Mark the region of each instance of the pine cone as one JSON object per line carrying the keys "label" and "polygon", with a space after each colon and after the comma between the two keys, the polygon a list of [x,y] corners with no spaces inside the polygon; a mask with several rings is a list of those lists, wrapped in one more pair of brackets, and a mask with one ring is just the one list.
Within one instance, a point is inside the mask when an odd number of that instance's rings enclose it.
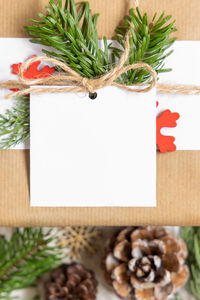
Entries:
{"label": "pine cone", "polygon": [[171,233],[166,231],[165,228],[148,226],[137,228],[129,227],[124,229],[110,239],[108,247],[106,249],[106,256],[104,260],[104,266],[106,274],[106,277],[113,286],[120,298],[128,300],[139,300],[143,299],[148,300],[165,300],[179,288],[185,284],[189,275],[188,268],[183,264],[187,255],[187,249],[183,240],[177,238]]}
{"label": "pine cone", "polygon": [[59,267],[52,272],[49,281],[45,283],[46,296],[46,300],[95,300],[97,291],[97,282],[92,271],[86,269],[83,265],[76,263],[69,264],[71,265],[64,264]]}

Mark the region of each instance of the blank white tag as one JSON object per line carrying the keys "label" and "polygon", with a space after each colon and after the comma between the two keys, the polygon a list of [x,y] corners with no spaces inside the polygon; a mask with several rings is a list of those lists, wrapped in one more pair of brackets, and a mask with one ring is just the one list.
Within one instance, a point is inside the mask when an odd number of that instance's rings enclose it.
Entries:
{"label": "blank white tag", "polygon": [[132,93],[116,87],[107,87],[98,91],[98,97],[92,101],[87,94],[72,93],[31,95],[31,116],[30,120],[31,128],[31,206],[38,206],[145,206],[156,206],[156,100],[155,89],[148,93]]}

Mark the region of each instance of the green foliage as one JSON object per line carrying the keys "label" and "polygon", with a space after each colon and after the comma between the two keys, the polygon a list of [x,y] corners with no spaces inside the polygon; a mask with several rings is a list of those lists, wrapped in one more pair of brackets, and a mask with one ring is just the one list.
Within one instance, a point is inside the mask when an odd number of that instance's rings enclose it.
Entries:
{"label": "green foliage", "polygon": [[182,229],[182,237],[185,241],[187,245],[188,249],[188,254],[187,263],[190,270],[190,278],[187,285],[188,290],[197,298],[195,299],[200,299],[200,227],[186,227]]}
{"label": "green foliage", "polygon": [[42,274],[58,266],[61,262],[61,258],[60,250],[51,244],[54,238],[51,234],[51,230],[45,234],[42,229],[24,228],[26,229],[20,230],[16,229],[11,238],[9,242],[2,235],[0,238],[0,299],[10,299],[10,294],[12,291],[32,286],[36,283],[36,279]]}
{"label": "green foliage", "polygon": [[[131,33],[130,44],[130,55],[128,60],[127,65],[133,64],[139,62],[144,62],[148,64],[158,73],[171,71],[171,69],[164,69],[164,60],[174,51],[166,51],[171,47],[175,40],[175,38],[170,39],[171,33],[177,30],[174,26],[175,21],[169,23],[169,20],[173,17],[169,16],[165,16],[164,11],[156,21],[156,13],[153,18],[151,23],[148,22],[147,14],[145,13],[142,17],[139,8],[136,8],[136,12],[130,8],[129,15],[125,17],[123,21],[123,25],[117,28],[117,33],[113,39],[119,43],[121,47],[121,51],[118,47],[112,47],[112,55],[113,63],[120,57],[126,46],[124,46],[127,32],[130,31]],[[132,70],[129,71],[121,77],[121,83],[131,85],[134,83],[140,83],[147,82],[150,78],[149,72],[147,70],[143,69],[138,71]]]}
{"label": "green foliage", "polygon": [[6,111],[5,115],[0,114],[0,138],[3,137],[0,142],[0,150],[4,149],[8,149],[13,146],[15,146],[20,143],[25,141],[29,136],[29,97],[27,96],[23,96],[25,97],[18,98],[16,103],[12,109]]}
{"label": "green foliage", "polygon": [[40,295],[37,295],[33,297],[33,300],[41,300],[41,299]]}
{"label": "green foliage", "polygon": [[[32,42],[41,44],[47,46],[53,47],[56,51],[51,51],[43,50],[47,55],[57,58],[67,63],[73,69],[83,76],[91,78],[105,74],[109,70],[111,66],[114,66],[124,50],[124,44],[127,32],[131,31],[130,43],[131,47],[130,56],[127,64],[133,64],[139,62],[146,62],[155,69],[157,73],[171,71],[164,68],[164,61],[166,57],[170,55],[172,51],[166,52],[169,47],[174,43],[175,39],[170,39],[170,34],[175,31],[174,22],[167,24],[172,16],[165,16],[164,12],[156,21],[156,14],[150,24],[148,21],[146,12],[142,17],[138,7],[136,10],[136,14],[132,8],[127,16],[123,20],[124,25],[117,28],[117,33],[114,38],[118,45],[114,48],[113,43],[108,44],[107,39],[103,38],[104,44],[104,50],[99,49],[98,41],[97,24],[98,15],[92,16],[92,13],[87,2],[80,3],[76,5],[73,0],[66,0],[64,7],[61,0],[57,4],[52,0],[48,3],[50,7],[46,7],[48,15],[39,14],[40,21],[31,20],[35,25],[24,27],[29,35],[33,36]],[[143,69],[139,71],[131,70],[122,76],[120,80],[121,83],[129,85],[146,82],[150,77],[149,72]]]}
{"label": "green foliage", "polygon": [[176,293],[171,300],[183,300],[183,299],[179,293]]}
{"label": "green foliage", "polygon": [[47,46],[53,47],[57,52],[44,50],[42,51],[49,56],[59,59],[67,64],[78,73],[84,77],[92,78],[104,74],[108,71],[109,66],[108,50],[109,46],[106,38],[104,38],[105,46],[105,51],[102,51],[99,47],[97,28],[97,23],[98,15],[96,14],[93,16],[88,2],[81,3],[77,6],[73,0],[67,0],[63,8],[62,1],[58,1],[56,6],[55,1],[51,0],[49,3],[49,7],[46,6],[47,16],[39,13],[40,21],[31,20],[35,24],[32,26],[26,26],[25,28],[29,35],[33,36],[32,42],[41,44]]}

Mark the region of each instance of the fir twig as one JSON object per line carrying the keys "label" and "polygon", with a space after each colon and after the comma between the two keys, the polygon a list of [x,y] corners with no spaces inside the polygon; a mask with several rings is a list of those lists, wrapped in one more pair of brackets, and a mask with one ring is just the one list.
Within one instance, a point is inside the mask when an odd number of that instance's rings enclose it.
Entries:
{"label": "fir twig", "polygon": [[[123,25],[118,27],[114,39],[122,49],[120,51],[118,47],[112,47],[112,59],[114,64],[124,50],[125,46],[125,41],[127,32],[130,31],[131,33],[130,44],[130,55],[128,60],[127,65],[133,64],[139,62],[144,62],[150,65],[158,74],[162,72],[168,72],[172,70],[164,68],[164,62],[167,57],[173,52],[172,50],[167,52],[167,50],[171,47],[175,40],[175,38],[170,39],[171,33],[177,30],[174,26],[175,21],[169,23],[169,21],[172,17],[169,15],[166,17],[164,11],[161,16],[156,20],[156,13],[151,22],[148,22],[148,17],[146,13],[142,16],[138,7],[135,12],[132,8],[129,12],[129,15],[125,17],[123,21]],[[136,71],[137,70],[131,70],[121,76],[120,80],[119,80],[122,84],[131,85],[135,83],[142,83],[146,82],[150,79],[150,75],[148,71],[144,69]]]}
{"label": "fir twig", "polygon": [[51,234],[51,230],[45,234],[42,229],[25,228],[21,231],[17,229],[13,234],[9,242],[1,235],[0,240],[0,299],[8,299],[12,291],[32,286],[36,283],[36,279],[42,274],[58,266],[61,262],[61,256],[60,252],[57,247],[50,245],[54,238]]}
{"label": "fir twig", "polygon": [[35,24],[32,26],[26,26],[25,29],[29,35],[33,36],[32,42],[52,47],[56,50],[54,51],[43,49],[43,52],[49,56],[59,59],[67,64],[82,76],[90,78],[104,74],[108,71],[109,67],[108,51],[109,46],[105,37],[104,40],[106,47],[105,51],[102,51],[99,47],[97,28],[98,13],[93,16],[88,2],[79,3],[78,5],[72,0],[66,0],[64,7],[61,0],[56,5],[54,0],[50,0],[49,7],[46,7],[47,15],[39,14],[40,21],[31,20]]}
{"label": "fir twig", "polygon": [[182,237],[185,241],[187,245],[188,249],[188,254],[187,263],[190,270],[190,278],[188,282],[187,287],[190,293],[191,293],[197,298],[195,299],[200,299],[200,227],[184,227],[182,230]]}
{"label": "fir twig", "polygon": [[7,110],[5,114],[0,114],[0,150],[4,149],[8,149],[16,145],[25,141],[26,141],[29,136],[29,97],[27,96],[23,96],[25,97],[18,98],[16,103],[12,109]]}

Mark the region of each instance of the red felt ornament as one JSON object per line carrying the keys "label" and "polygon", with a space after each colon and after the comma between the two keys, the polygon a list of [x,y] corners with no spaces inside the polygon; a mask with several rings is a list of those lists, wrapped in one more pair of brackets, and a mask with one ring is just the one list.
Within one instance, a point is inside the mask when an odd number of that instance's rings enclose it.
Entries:
{"label": "red felt ornament", "polygon": [[[161,153],[165,153],[168,151],[172,152],[176,151],[176,145],[174,144],[175,140],[176,139],[172,136],[166,136],[161,134],[161,129],[166,127],[175,128],[177,125],[176,121],[180,118],[180,116],[177,112],[173,113],[169,110],[165,110],[157,117],[156,122],[156,140],[157,146]],[[158,103],[157,101],[157,105],[158,107]]]}
{"label": "red felt ornament", "polygon": [[[48,77],[52,75],[55,71],[55,69],[48,66],[43,67],[41,70],[38,70],[38,66],[39,66],[41,62],[39,61],[36,62],[31,64],[29,68],[24,72],[24,78],[29,79],[34,79]],[[17,63],[19,64],[14,64],[10,67],[12,67],[12,73],[18,75],[21,67],[22,63]],[[19,89],[11,89],[11,91],[19,91]],[[35,55],[33,55],[32,58],[37,56]],[[27,95],[28,98],[31,95]]]}
{"label": "red felt ornament", "polygon": [[[48,77],[52,75],[55,71],[55,69],[48,66],[44,66],[41,70],[38,70],[38,66],[39,66],[41,62],[39,61],[32,63],[28,69],[24,71],[24,78],[29,79],[35,79]],[[12,67],[13,70],[12,73],[18,75],[21,67],[22,63],[17,63],[19,64],[13,64]],[[33,55],[32,58],[37,56],[35,55]]]}

